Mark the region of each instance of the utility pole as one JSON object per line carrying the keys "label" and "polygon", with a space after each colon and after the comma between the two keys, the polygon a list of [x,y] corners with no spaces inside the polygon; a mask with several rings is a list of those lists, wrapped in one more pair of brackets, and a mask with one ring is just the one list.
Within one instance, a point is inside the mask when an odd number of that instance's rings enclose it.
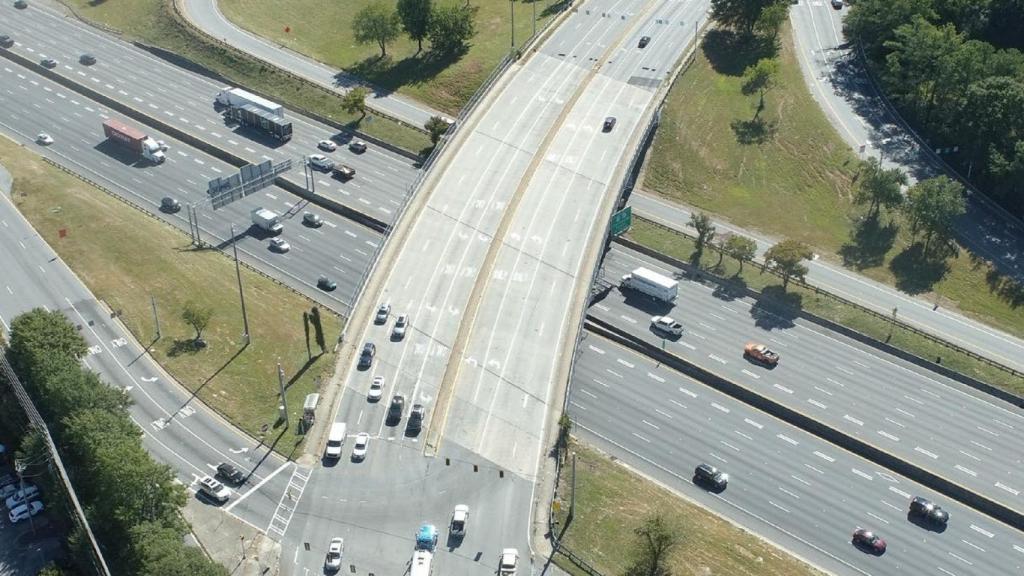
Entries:
{"label": "utility pole", "polygon": [[241,278],[240,273],[240,268],[237,251],[237,243],[235,239],[235,231],[233,223],[230,228],[237,280],[241,305],[241,309],[243,318],[243,336],[246,345],[251,343],[250,333],[247,319],[247,315]]}
{"label": "utility pole", "polygon": [[513,53],[515,52],[514,29],[514,5],[513,0],[510,0],[509,5],[510,3],[511,24],[510,28],[511,40],[511,52]]}
{"label": "utility pole", "polygon": [[532,4],[533,10],[533,35],[535,38],[536,34],[536,29],[537,21],[536,8],[537,2],[540,0],[533,0]]}
{"label": "utility pole", "polygon": [[[15,470],[19,480],[19,490],[23,495],[25,487],[23,474],[26,468],[24,461],[19,459],[15,459]],[[29,515],[30,526],[34,535],[36,530],[34,526],[34,522],[30,504],[31,498],[24,498],[23,502],[27,507]]]}
{"label": "utility pole", "polygon": [[576,480],[576,453],[573,453],[572,458],[571,481],[570,505],[566,520],[566,527],[571,522],[574,516],[575,504]]}
{"label": "utility pole", "polygon": [[281,401],[280,411],[281,410],[280,415],[285,424],[286,429],[288,426],[288,415],[285,391],[284,372],[279,361],[277,365],[278,368],[279,382]]}
{"label": "utility pole", "polygon": [[161,338],[161,332],[159,320],[155,301],[155,297],[151,296],[151,303],[154,317],[155,327],[155,339],[158,340]]}

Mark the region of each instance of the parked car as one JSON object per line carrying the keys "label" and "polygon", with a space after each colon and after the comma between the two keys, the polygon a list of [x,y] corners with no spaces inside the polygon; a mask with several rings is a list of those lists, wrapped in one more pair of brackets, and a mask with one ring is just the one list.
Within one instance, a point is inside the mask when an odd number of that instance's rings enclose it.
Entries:
{"label": "parked car", "polygon": [[356,435],[352,453],[352,459],[358,461],[365,459],[368,450],[369,434],[364,432],[363,432]]}
{"label": "parked car", "polygon": [[243,483],[246,477],[245,473],[233,465],[225,462],[226,463],[220,463],[217,467],[217,475],[229,482],[235,485],[239,485]]}
{"label": "parked car", "polygon": [[79,61],[80,63],[87,66],[95,64],[97,60],[95,56],[88,53],[84,53],[80,56]]}
{"label": "parked car", "polygon": [[858,528],[853,532],[852,540],[855,546],[865,549],[877,554],[885,553],[886,548],[886,541],[872,532],[862,528]]}
{"label": "parked car", "polygon": [[9,511],[9,519],[12,524],[14,524],[29,518],[31,516],[35,516],[43,511],[44,507],[41,501],[35,500],[31,502],[19,505]]}
{"label": "parked car", "polygon": [[337,145],[333,141],[329,140],[322,140],[318,142],[317,147],[321,150],[329,152],[333,152],[337,149]]}
{"label": "parked car", "polygon": [[335,290],[337,286],[336,282],[330,279],[327,275],[322,275],[318,278],[317,285],[319,289],[326,291],[331,291]]}
{"label": "parked car", "polygon": [[171,197],[163,197],[160,206],[160,210],[166,213],[175,213],[181,210],[181,206],[178,200]]}
{"label": "parked car", "polygon": [[422,404],[414,404],[410,413],[407,428],[410,433],[415,434],[421,430],[425,414],[425,410]]}
{"label": "parked car", "polygon": [[325,571],[330,572],[337,572],[341,567],[344,549],[344,540],[340,537],[335,537],[330,541],[328,550],[326,556],[324,566]]}
{"label": "parked car", "polygon": [[718,491],[724,490],[727,486],[729,478],[728,474],[724,473],[713,466],[705,463],[700,463],[696,468],[694,474],[694,479],[696,483],[704,485]]}
{"label": "parked car", "polygon": [[780,359],[779,354],[771,350],[763,344],[751,342],[745,345],[744,350],[744,357],[760,363],[770,368],[776,367]]}
{"label": "parked car", "polygon": [[349,145],[349,150],[355,153],[364,153],[367,149],[367,144],[360,140],[352,140]]}
{"label": "parked car", "polygon": [[323,171],[331,171],[334,166],[334,162],[330,159],[320,154],[313,154],[308,157],[309,163],[313,168]]}
{"label": "parked car", "polygon": [[205,476],[200,481],[199,491],[206,496],[219,503],[223,503],[228,501],[231,495],[231,490],[211,476]]}
{"label": "parked car", "polygon": [[678,336],[682,334],[683,330],[682,324],[668,316],[656,316],[651,318],[651,326],[655,331],[672,336]]}
{"label": "parked car", "polygon": [[616,124],[616,117],[606,117],[603,124],[603,132],[611,132]]}
{"label": "parked car", "polygon": [[365,343],[360,355],[358,363],[359,367],[364,368],[369,368],[372,364],[375,354],[375,345],[371,342]]}
{"label": "parked car", "polygon": [[385,381],[384,376],[375,376],[372,381],[370,387],[367,397],[369,402],[376,402],[380,400],[382,396]]}
{"label": "parked car", "polygon": [[375,315],[375,323],[382,324],[386,322],[390,314],[391,308],[390,304],[385,302],[380,304]]}
{"label": "parked car", "polygon": [[949,515],[950,514],[934,503],[922,497],[916,496],[911,499],[909,510],[909,515],[919,518],[937,526],[944,526],[948,523]]}
{"label": "parked car", "polygon": [[25,484],[24,487],[14,492],[6,498],[5,503],[6,508],[10,510],[36,497],[39,493],[39,488],[31,484]]}
{"label": "parked car", "polygon": [[310,212],[305,212],[303,216],[303,224],[310,227],[315,228],[322,226],[323,222],[322,218],[318,214]]}
{"label": "parked car", "polygon": [[408,315],[404,314],[400,314],[397,318],[392,331],[392,337],[397,340],[404,338],[408,324]]}

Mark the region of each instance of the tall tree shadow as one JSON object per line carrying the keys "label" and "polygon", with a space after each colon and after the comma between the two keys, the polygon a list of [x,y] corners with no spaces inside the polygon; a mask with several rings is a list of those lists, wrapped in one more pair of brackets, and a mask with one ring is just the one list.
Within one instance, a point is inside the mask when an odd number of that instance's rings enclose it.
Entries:
{"label": "tall tree shadow", "polygon": [[768,286],[761,290],[761,295],[750,310],[751,317],[755,319],[755,326],[768,330],[793,328],[795,321],[802,309],[802,295],[786,291],[780,286]]}
{"label": "tall tree shadow", "polygon": [[706,35],[701,45],[704,54],[715,71],[721,74],[733,76],[742,76],[746,68],[754,64],[760,59],[774,57],[777,53],[777,45],[769,39],[761,38],[757,36],[746,37],[729,30],[712,29]]}
{"label": "tall tree shadow", "polygon": [[416,55],[410,56],[397,61],[392,60],[390,56],[381,57],[378,55],[365,59],[351,67],[349,71],[364,78],[379,88],[378,96],[385,96],[403,86],[422,84],[431,80],[450,66],[462,58],[465,52],[448,55],[442,55],[428,50]]}
{"label": "tall tree shadow", "polygon": [[890,221],[883,224],[877,214],[861,220],[852,232],[850,240],[840,248],[839,252],[845,266],[858,270],[880,266],[884,263],[885,256],[893,246],[899,228],[894,222]]}
{"label": "tall tree shadow", "polygon": [[1002,273],[994,267],[991,267],[986,274],[986,281],[989,287],[990,291],[1012,308],[1015,309],[1024,304],[1024,284]]}
{"label": "tall tree shadow", "polygon": [[926,253],[922,242],[915,242],[892,259],[889,264],[890,271],[894,274],[896,281],[896,287],[900,290],[912,295],[924,293],[931,291],[935,284],[943,279],[950,269],[946,259],[949,255],[948,251],[942,250]]}
{"label": "tall tree shadow", "polygon": [[763,144],[773,139],[777,131],[777,120],[767,121],[760,117],[756,117],[750,120],[734,120],[730,125],[738,143],[745,145],[750,145]]}

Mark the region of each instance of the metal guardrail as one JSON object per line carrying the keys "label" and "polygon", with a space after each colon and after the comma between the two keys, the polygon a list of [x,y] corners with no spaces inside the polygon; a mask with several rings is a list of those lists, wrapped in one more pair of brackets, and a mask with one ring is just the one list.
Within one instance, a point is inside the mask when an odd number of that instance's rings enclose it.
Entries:
{"label": "metal guardrail", "polygon": [[[825,296],[845,305],[850,306],[875,318],[922,337],[934,343],[949,349],[1016,377],[1024,378],[1024,373],[957,345],[891,316],[881,313],[816,286],[795,278],[790,278],[789,283],[795,285],[819,295]],[[693,236],[687,233],[635,214],[634,218],[653,226],[693,240]],[[764,263],[752,262],[754,266],[759,266],[762,272],[766,272],[781,279],[781,274]],[[717,253],[723,253],[718,247],[710,244],[706,247]]]}
{"label": "metal guardrail", "polygon": [[64,489],[65,495],[74,511],[73,517],[76,523],[86,535],[88,540],[91,559],[97,574],[104,576],[110,576],[110,571],[102,554],[99,544],[94,535],[72,485],[68,475],[46,424],[8,361],[6,355],[8,349],[4,346],[0,346],[0,372],[5,378],[26,415],[32,428],[36,429],[41,435],[43,439]]}

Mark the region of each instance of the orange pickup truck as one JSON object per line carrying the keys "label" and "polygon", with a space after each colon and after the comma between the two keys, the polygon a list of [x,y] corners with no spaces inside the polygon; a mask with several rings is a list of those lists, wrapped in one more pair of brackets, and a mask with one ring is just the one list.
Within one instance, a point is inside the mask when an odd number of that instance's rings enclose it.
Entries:
{"label": "orange pickup truck", "polygon": [[777,353],[767,348],[767,346],[758,343],[750,342],[745,345],[744,352],[744,356],[761,363],[769,367],[773,367],[778,364],[780,357]]}

